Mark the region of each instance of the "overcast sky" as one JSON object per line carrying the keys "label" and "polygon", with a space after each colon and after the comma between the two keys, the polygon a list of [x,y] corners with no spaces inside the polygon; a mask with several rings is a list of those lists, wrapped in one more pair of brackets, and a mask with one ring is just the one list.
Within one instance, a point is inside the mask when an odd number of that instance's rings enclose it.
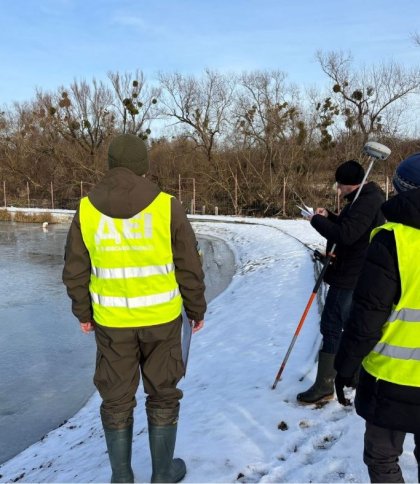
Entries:
{"label": "overcast sky", "polygon": [[0,0],[0,106],[15,100],[23,101],[31,98],[37,86],[47,90],[68,84],[74,79],[105,79],[109,70],[132,71],[138,68],[144,71],[148,78],[153,78],[157,71],[192,73],[199,73],[206,67],[226,72],[259,69],[279,69],[287,73],[291,81],[308,86],[324,84],[326,79],[315,59],[317,49],[350,51],[357,63],[364,64],[395,60],[409,67],[420,62],[420,48],[413,43],[412,34],[420,29],[420,0],[358,0],[343,2],[336,0],[100,0]]}

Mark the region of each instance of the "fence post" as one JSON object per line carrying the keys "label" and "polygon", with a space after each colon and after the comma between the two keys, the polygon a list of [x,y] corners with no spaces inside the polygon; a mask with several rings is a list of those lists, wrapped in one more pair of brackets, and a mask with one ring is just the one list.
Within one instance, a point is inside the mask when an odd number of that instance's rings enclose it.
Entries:
{"label": "fence post", "polygon": [[202,207],[202,215],[205,215],[206,210],[206,206],[204,204]]}
{"label": "fence post", "polygon": [[80,198],[83,198],[83,181],[80,181]]}
{"label": "fence post", "polygon": [[218,216],[219,213],[218,206],[215,206],[215,216]]}
{"label": "fence post", "polygon": [[30,208],[30,194],[29,183],[27,180],[26,184],[27,186],[27,198],[28,208]]}
{"label": "fence post", "polygon": [[180,203],[182,203],[181,192],[182,194],[181,187],[181,176],[179,173],[178,182],[178,198]]}
{"label": "fence post", "polygon": [[51,196],[51,204],[53,210],[54,208],[54,194],[53,183],[51,180],[50,184]]}
{"label": "fence post", "polygon": [[234,207],[235,215],[238,215],[238,187],[237,172],[234,177],[235,186],[234,187]]}
{"label": "fence post", "polygon": [[7,208],[7,204],[6,187],[6,181],[3,181],[3,185],[4,197],[4,208]]}
{"label": "fence post", "polygon": [[386,200],[388,200],[389,196],[389,178],[387,175],[386,180]]}
{"label": "fence post", "polygon": [[195,214],[196,206],[196,191],[195,178],[192,178],[193,184],[193,195],[191,209],[193,215]]}
{"label": "fence post", "polygon": [[283,216],[286,217],[286,178],[285,176],[283,183]]}
{"label": "fence post", "polygon": [[337,190],[337,213],[340,213],[340,198],[341,192],[338,188]]}

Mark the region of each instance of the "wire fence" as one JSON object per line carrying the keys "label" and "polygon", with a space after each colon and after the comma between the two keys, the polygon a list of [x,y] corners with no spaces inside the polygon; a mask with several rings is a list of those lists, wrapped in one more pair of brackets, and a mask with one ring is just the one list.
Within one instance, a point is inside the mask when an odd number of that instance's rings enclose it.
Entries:
{"label": "wire fence", "polygon": [[[286,218],[298,216],[300,212],[296,205],[301,205],[302,201],[296,192],[295,188],[285,178],[273,201],[274,212],[263,211],[259,205],[247,204],[242,201],[239,194],[240,190],[237,179],[234,179],[232,189],[228,191],[214,195],[209,195],[208,185],[206,185],[195,178],[186,178],[179,175],[177,179],[160,179],[159,184],[163,190],[176,197],[182,204],[188,214],[199,214],[253,216],[278,216]],[[2,184],[3,198],[3,207],[59,209],[76,209],[81,198],[86,195],[94,184],[90,182],[82,181],[78,182],[76,188],[74,182],[71,190],[72,196],[68,197],[63,196],[63,186],[57,187],[52,181],[46,186],[33,187],[27,182],[12,185],[4,180]],[[333,195],[329,195],[328,204],[335,207],[336,212],[340,211],[342,203],[338,191]],[[390,185],[388,177],[381,187],[385,191],[387,200],[390,192]]]}
{"label": "wire fence", "polygon": [[[73,187],[72,192],[75,196],[67,197],[63,196],[63,187],[58,187],[52,182],[45,186],[32,187],[28,181],[20,184],[13,184],[3,181],[2,186],[3,198],[3,207],[63,209],[76,209],[81,198],[88,193],[93,184],[89,182],[81,181],[77,190]],[[204,185],[194,178],[187,178],[179,176],[176,180],[170,179],[160,179],[159,184],[164,191],[176,197],[183,205],[188,214],[214,214],[237,215],[249,212],[249,210],[241,208],[234,195],[218,193],[217,198],[210,199],[205,193]]]}
{"label": "wire fence", "polygon": [[94,183],[81,181],[77,191],[77,196],[73,196],[67,197],[62,195],[63,191],[63,186],[58,187],[52,182],[45,186],[39,186],[33,187],[27,182],[20,184],[11,184],[3,181],[2,187],[3,195],[3,207],[30,208],[61,209],[76,209],[81,198],[86,195]]}

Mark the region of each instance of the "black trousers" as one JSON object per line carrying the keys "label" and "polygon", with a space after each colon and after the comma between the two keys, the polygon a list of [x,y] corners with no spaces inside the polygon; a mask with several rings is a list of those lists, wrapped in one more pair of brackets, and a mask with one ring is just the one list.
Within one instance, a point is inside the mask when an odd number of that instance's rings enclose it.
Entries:
{"label": "black trousers", "polygon": [[[404,481],[400,467],[398,463],[399,458],[403,451],[403,444],[407,433],[399,431],[383,428],[370,423],[366,422],[366,427],[364,441],[364,463],[367,465],[371,483],[403,483]],[[414,435],[415,445],[414,454],[419,467],[420,465],[420,435]],[[420,483],[420,468],[419,470],[418,480]]]}

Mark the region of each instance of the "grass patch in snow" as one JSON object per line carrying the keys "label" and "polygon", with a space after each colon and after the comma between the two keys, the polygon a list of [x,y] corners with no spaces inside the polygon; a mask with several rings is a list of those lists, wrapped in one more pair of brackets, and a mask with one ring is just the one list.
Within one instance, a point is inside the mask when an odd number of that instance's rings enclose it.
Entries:
{"label": "grass patch in snow", "polygon": [[11,215],[7,210],[1,209],[0,210],[0,221],[10,221],[11,219]]}
{"label": "grass patch in snow", "polygon": [[15,222],[34,223],[42,223],[46,222],[49,224],[57,223],[56,222],[50,213],[37,213],[27,214],[23,212],[15,212],[13,219]]}

